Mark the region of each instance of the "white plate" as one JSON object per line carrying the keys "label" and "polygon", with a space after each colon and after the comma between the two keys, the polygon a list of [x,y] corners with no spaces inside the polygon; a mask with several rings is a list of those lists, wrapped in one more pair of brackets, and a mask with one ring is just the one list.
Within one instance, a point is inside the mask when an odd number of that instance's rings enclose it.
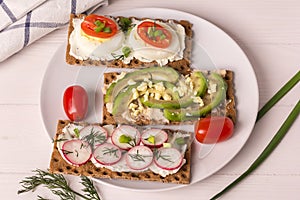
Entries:
{"label": "white plate", "polygon": [[[257,81],[252,67],[245,54],[235,41],[231,38],[223,31],[209,22],[201,18],[181,11],[158,8],[139,8],[111,13],[114,15],[160,18],[167,19],[184,19],[190,21],[193,25],[194,34],[193,39],[194,44],[193,49],[193,63],[196,68],[208,69],[217,67],[229,69],[234,71],[234,83],[237,106],[237,122],[234,135],[231,139],[216,145],[211,149],[209,148],[207,154],[200,159],[198,153],[194,153],[192,159],[192,172],[191,184],[195,183],[202,180],[216,172],[226,165],[241,149],[247,140],[254,126],[258,107],[258,92]],[[41,112],[44,124],[49,135],[53,137],[56,130],[56,124],[58,119],[66,119],[62,105],[62,96],[66,87],[73,84],[79,84],[84,86],[89,92],[90,107],[86,121],[91,122],[100,120],[101,104],[101,74],[107,69],[92,67],[73,67],[66,64],[64,56],[65,52],[65,45],[62,45],[57,51],[51,61],[45,74],[41,90]],[[95,181],[115,187],[123,189],[138,191],[160,191],[174,189],[186,186],[178,184],[165,184],[153,182],[146,182],[119,180],[99,179],[94,179]],[[195,142],[193,145],[193,153],[199,151],[199,145]]]}

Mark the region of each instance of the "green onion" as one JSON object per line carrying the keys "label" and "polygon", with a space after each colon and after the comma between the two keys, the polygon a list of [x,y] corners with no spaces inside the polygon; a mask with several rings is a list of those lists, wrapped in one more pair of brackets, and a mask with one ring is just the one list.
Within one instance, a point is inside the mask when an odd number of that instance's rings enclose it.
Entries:
{"label": "green onion", "polygon": [[104,27],[103,30],[103,32],[107,33],[111,33],[112,31],[110,27]]}
{"label": "green onion", "polygon": [[100,27],[95,27],[94,30],[97,34],[98,33],[102,31],[102,28]]}
{"label": "green onion", "polygon": [[122,52],[125,58],[126,58],[130,55],[131,51],[130,47],[126,46],[122,48]]}
{"label": "green onion", "polygon": [[[259,156],[247,170],[235,180],[221,191],[217,194],[210,199],[214,200],[218,198],[231,189],[256,169],[272,152],[278,145],[286,134],[291,126],[298,116],[300,112],[300,100],[298,100],[298,102],[291,112],[278,131],[267,146]],[[256,122],[276,103],[289,91],[300,81],[300,71],[297,72],[295,76],[294,76],[266,103],[258,113],[257,119]]]}
{"label": "green onion", "polygon": [[100,27],[102,24],[103,23],[98,20],[97,20],[93,23],[97,26]]}

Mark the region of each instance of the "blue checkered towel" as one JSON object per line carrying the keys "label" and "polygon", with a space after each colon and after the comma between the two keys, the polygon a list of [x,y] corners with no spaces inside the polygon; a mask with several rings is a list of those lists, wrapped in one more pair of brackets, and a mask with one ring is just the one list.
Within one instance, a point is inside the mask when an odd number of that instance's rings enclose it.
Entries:
{"label": "blue checkered towel", "polygon": [[64,26],[68,24],[70,13],[77,13],[90,12],[100,6],[108,4],[108,0],[90,0],[86,1],[82,0],[10,0],[0,0],[0,62],[1,62],[10,56],[16,53],[28,45],[47,34],[56,29]]}

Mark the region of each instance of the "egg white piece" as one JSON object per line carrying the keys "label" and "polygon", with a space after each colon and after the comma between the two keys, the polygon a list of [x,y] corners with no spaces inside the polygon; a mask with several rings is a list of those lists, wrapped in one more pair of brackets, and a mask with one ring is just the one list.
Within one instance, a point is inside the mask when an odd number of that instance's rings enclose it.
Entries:
{"label": "egg white piece", "polygon": [[[146,43],[142,38],[138,35],[137,30],[138,25],[144,21],[135,22],[135,27],[131,30],[130,34],[127,40],[127,45],[131,47],[132,49],[131,57],[126,60],[128,60],[134,57],[144,62],[157,61],[160,65],[164,65],[168,63],[168,61],[178,60],[183,58],[183,50],[185,47],[185,35],[184,28],[180,25],[171,22],[167,24],[162,22],[156,21],[155,22],[169,31],[172,35],[172,39],[170,45],[166,48],[158,48]],[[150,20],[144,20],[147,21],[152,21]]]}
{"label": "egg white piece", "polygon": [[124,33],[122,31],[118,31],[118,33],[112,37],[107,39],[99,40],[90,38],[83,34],[81,28],[81,24],[83,21],[83,19],[73,19],[73,25],[74,29],[71,34],[69,39],[70,47],[71,45],[70,51],[70,55],[78,59],[83,60],[89,59],[98,60],[109,60],[114,59],[112,55],[110,55],[114,52],[119,51],[122,47],[123,42],[124,44],[125,37]]}

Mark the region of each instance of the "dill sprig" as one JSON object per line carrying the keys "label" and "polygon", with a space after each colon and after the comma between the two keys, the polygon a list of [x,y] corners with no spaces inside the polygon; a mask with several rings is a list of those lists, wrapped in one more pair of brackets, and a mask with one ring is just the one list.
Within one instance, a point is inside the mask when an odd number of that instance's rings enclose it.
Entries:
{"label": "dill sprig", "polygon": [[110,156],[113,155],[117,158],[118,158],[117,151],[119,150],[116,148],[111,147],[113,148],[111,148],[105,147],[103,151],[103,155],[109,154]]}
{"label": "dill sprig", "polygon": [[[50,190],[53,194],[57,196],[62,200],[75,200],[77,195],[83,199],[90,200],[88,199],[97,200],[101,200],[99,197],[95,188],[90,180],[86,180],[89,178],[82,178],[82,182],[81,182],[85,188],[81,190],[85,192],[85,195],[79,193],[73,190],[69,185],[67,181],[62,174],[53,174],[47,171],[39,170],[41,169],[37,169],[32,171],[35,172],[35,175],[26,178],[20,182],[22,189],[18,190],[17,194],[27,193],[25,192],[33,191],[39,186],[44,186]],[[46,199],[40,196],[37,196],[39,200],[44,200]]]}
{"label": "dill sprig", "polygon": [[105,134],[103,132],[101,133],[98,131],[94,131],[94,128],[92,128],[90,134],[87,135],[82,138],[82,140],[88,143],[93,149],[95,144],[96,143],[100,143],[101,145],[104,141],[105,143],[106,138]]}
{"label": "dill sprig", "polygon": [[155,155],[157,159],[157,160],[161,158],[161,159],[169,162],[173,163],[175,162],[171,160],[171,156],[169,155],[161,155],[163,154],[159,151],[157,151],[156,150]]}
{"label": "dill sprig", "polygon": [[81,177],[82,182],[80,183],[86,188],[84,188],[81,190],[86,193],[84,194],[91,200],[101,200],[96,189],[93,184],[93,183],[88,177],[82,176]]}

